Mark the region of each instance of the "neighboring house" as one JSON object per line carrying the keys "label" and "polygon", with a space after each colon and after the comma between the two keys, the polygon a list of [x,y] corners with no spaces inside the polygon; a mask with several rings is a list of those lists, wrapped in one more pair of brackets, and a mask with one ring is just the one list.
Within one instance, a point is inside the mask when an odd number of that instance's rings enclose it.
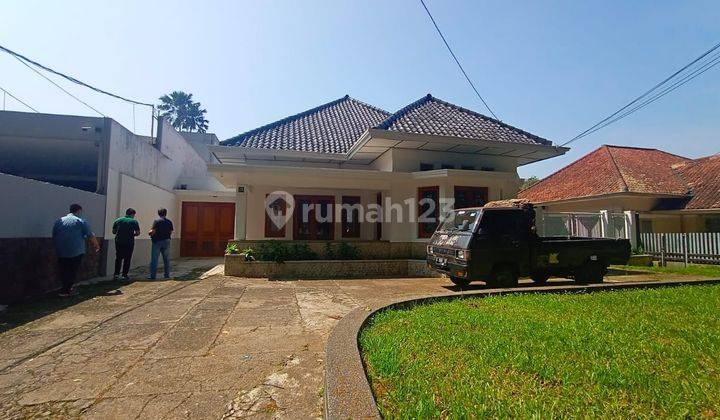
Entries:
{"label": "neighboring house", "polygon": [[606,210],[612,212],[635,211],[640,233],[691,232],[720,232],[720,154],[698,159],[690,159],[654,149],[605,145],[518,193],[518,197],[528,199],[548,212],[595,212]]}
{"label": "neighboring house", "polygon": [[[418,221],[417,216],[429,207],[408,209],[408,199],[426,198],[435,203],[443,199],[454,198],[457,207],[477,206],[491,200],[515,197],[519,185],[518,166],[560,155],[568,151],[542,138],[480,114],[427,95],[394,113],[390,113],[347,96],[239,135],[209,148],[220,162],[209,166],[210,170],[223,185],[237,191],[235,238],[248,241],[270,239],[299,240],[330,240],[406,242],[424,242],[433,232],[437,223]],[[309,204],[327,204],[332,206],[381,204],[386,212],[389,207],[403,207],[403,220],[394,215],[379,222],[365,219],[348,223],[342,215],[331,222],[306,221],[300,217],[302,207]],[[265,211],[265,198],[274,191],[285,191],[294,197],[295,207],[291,210],[282,199],[270,203],[273,209],[287,218],[287,224],[278,229]],[[438,215],[438,206],[429,214]]]}

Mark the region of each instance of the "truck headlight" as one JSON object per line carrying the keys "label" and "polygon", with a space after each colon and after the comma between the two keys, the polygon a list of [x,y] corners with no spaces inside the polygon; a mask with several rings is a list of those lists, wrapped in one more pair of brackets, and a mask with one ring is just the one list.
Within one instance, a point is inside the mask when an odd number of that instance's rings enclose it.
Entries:
{"label": "truck headlight", "polygon": [[456,258],[460,260],[469,260],[470,256],[470,251],[468,250],[457,250],[456,253]]}
{"label": "truck headlight", "polygon": [[428,245],[426,248],[427,250],[427,254],[432,255],[434,254],[433,246]]}

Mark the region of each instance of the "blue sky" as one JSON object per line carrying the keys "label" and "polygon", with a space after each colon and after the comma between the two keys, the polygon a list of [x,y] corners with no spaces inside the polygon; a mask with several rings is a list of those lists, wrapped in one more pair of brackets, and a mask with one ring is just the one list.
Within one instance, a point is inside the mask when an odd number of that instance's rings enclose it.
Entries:
{"label": "blue sky", "polygon": [[[174,89],[189,91],[207,108],[211,131],[223,139],[348,94],[392,112],[428,93],[483,113],[487,113],[458,70],[417,0],[377,1],[317,1],[189,2],[124,1],[120,2],[4,0],[0,6],[0,44],[99,87],[143,101],[156,102],[159,96]],[[720,1],[454,1],[426,0],[429,7],[479,90],[503,121],[561,144],[720,41]],[[574,144],[568,155],[519,168],[520,176],[545,176],[603,144],[655,147],[692,158],[720,152],[720,65],[657,102],[626,119]],[[42,112],[93,115],[90,111],[4,53],[0,58],[0,85]],[[62,82],[67,89],[127,127],[143,134],[149,130],[149,111],[138,107],[134,124],[131,106]],[[7,98],[7,109],[23,110],[23,106]]]}

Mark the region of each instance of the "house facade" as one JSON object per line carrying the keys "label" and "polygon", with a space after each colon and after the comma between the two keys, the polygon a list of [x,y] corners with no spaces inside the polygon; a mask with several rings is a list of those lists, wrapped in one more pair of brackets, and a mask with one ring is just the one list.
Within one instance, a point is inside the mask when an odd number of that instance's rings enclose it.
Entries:
{"label": "house facade", "polygon": [[639,233],[708,232],[720,232],[720,154],[697,159],[691,159],[654,149],[605,145],[518,193],[518,197],[528,199],[548,212],[568,212],[573,213],[606,211],[615,212],[634,212]]}
{"label": "house facade", "polygon": [[[248,242],[257,240],[348,241],[424,242],[434,232],[439,215],[448,208],[484,205],[486,201],[515,197],[519,185],[518,166],[563,154],[567,149],[555,146],[549,141],[485,116],[428,95],[392,114],[347,96],[239,135],[209,148],[219,162],[208,165],[210,171],[223,186],[238,192],[235,207],[235,239]],[[273,215],[282,220],[281,227],[273,222]],[[357,206],[357,212],[349,213],[349,206]]]}

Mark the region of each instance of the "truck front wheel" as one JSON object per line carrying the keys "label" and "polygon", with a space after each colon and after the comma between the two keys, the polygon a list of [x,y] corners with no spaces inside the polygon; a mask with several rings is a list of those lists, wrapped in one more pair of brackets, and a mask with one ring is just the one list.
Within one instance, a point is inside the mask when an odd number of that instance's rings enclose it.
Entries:
{"label": "truck front wheel", "polygon": [[502,287],[512,287],[518,285],[518,275],[516,270],[514,266],[510,265],[501,265],[493,268],[492,278],[492,282],[493,286]]}
{"label": "truck front wheel", "polygon": [[537,273],[533,273],[531,274],[531,278],[535,284],[545,284],[548,280],[550,276],[550,275],[546,273],[539,272]]}
{"label": "truck front wheel", "polygon": [[468,279],[456,277],[451,276],[450,279],[455,285],[462,287],[466,287],[472,282]]}
{"label": "truck front wheel", "polygon": [[597,261],[586,261],[583,265],[576,270],[574,277],[576,282],[580,284],[585,284],[602,283],[604,276],[608,269]]}

